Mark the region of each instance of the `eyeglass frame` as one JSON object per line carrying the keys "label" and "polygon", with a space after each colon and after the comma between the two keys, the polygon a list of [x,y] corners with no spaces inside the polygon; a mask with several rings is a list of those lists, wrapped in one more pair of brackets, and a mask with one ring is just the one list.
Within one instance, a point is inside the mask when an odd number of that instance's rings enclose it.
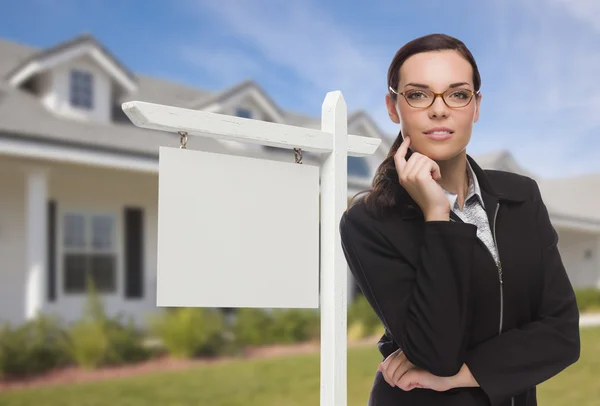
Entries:
{"label": "eyeglass frame", "polygon": [[438,93],[431,91],[433,94],[433,98],[431,104],[425,107],[418,107],[412,106],[406,97],[405,92],[398,92],[388,85],[390,91],[398,96],[403,96],[405,100],[410,107],[418,109],[420,108],[425,109],[430,107],[434,104],[437,97],[441,97],[442,100],[447,107],[452,109],[463,108],[469,105],[475,95],[479,95],[481,91],[477,91],[464,89],[461,90],[467,91],[471,93],[470,99],[464,106],[456,107],[449,106],[444,97],[443,96],[447,91],[451,89],[451,88],[446,89],[443,93]]}

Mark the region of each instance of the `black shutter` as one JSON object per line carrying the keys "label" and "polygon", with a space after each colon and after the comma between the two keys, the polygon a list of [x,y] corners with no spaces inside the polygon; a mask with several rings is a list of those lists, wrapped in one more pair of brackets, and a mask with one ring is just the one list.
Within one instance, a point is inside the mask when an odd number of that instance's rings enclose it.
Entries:
{"label": "black shutter", "polygon": [[47,276],[46,280],[47,292],[47,298],[49,302],[54,302],[56,299],[56,202],[53,200],[49,200],[47,207]]}
{"label": "black shutter", "polygon": [[144,213],[142,208],[128,207],[124,209],[124,239],[125,245],[124,253],[125,259],[124,263],[125,273],[125,298],[142,298],[144,294],[143,290],[144,280],[143,268],[144,263],[143,258],[144,254],[143,245],[143,227]]}

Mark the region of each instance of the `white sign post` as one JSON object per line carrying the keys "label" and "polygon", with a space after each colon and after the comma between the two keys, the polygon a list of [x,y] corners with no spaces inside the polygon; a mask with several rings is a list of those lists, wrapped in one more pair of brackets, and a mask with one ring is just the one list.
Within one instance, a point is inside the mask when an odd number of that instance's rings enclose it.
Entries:
{"label": "white sign post", "polygon": [[[157,306],[210,307],[320,308],[321,328],[320,406],[346,406],[347,400],[347,267],[339,236],[339,221],[347,205],[347,156],[368,156],[375,152],[382,140],[347,134],[347,107],[340,91],[327,93],[322,106],[322,130],[317,130],[137,101],[123,103],[122,109],[136,126],[181,134],[181,148],[159,147]],[[244,142],[296,150],[324,154],[321,166],[299,165],[302,160],[289,163],[263,159],[188,150],[186,144],[189,135]]]}

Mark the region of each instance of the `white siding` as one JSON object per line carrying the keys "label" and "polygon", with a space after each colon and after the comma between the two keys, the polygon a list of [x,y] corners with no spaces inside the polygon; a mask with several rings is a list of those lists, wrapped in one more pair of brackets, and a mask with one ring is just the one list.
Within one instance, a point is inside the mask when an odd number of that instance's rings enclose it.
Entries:
{"label": "white siding", "polygon": [[26,174],[16,165],[3,157],[0,157],[0,324],[5,322],[18,323],[23,320],[25,313],[25,259],[26,255],[25,244],[25,218],[24,210]]}
{"label": "white siding", "polygon": [[[597,235],[576,232],[558,229],[559,237],[559,249],[566,269],[572,284],[576,287],[596,287],[600,273],[599,266],[598,255],[600,255]],[[586,252],[592,253],[590,258],[586,258]]]}
{"label": "white siding", "polygon": [[[65,64],[58,66],[51,71],[51,77],[44,78],[46,92],[42,93],[42,100],[46,107],[66,117],[74,119],[99,121],[100,122],[109,122],[111,117],[112,105],[112,83],[110,77],[90,58],[86,56],[78,59],[72,60]],[[73,107],[70,102],[70,76],[73,69],[80,70],[92,74],[93,80],[93,108],[89,110]]]}
{"label": "white siding", "polygon": [[[57,228],[56,301],[46,304],[46,313],[59,314],[66,322],[80,318],[86,298],[84,295],[65,294],[63,284],[62,249],[62,214],[69,209],[88,211],[110,212],[116,214],[117,247],[118,251],[117,270],[117,293],[102,296],[107,312],[112,315],[121,313],[131,314],[138,323],[145,323],[147,315],[157,310],[155,303],[157,223],[158,177],[153,175],[113,170],[105,170],[89,167],[54,164],[43,166],[48,169],[48,197],[57,201]],[[22,160],[18,165],[9,163],[6,159],[0,158],[0,242],[0,323],[7,321],[19,323],[25,320],[24,300],[25,288],[25,233],[24,212],[26,175],[29,164]],[[144,299],[124,299],[123,244],[123,210],[126,205],[144,208]]]}
{"label": "white siding", "polygon": [[[70,321],[79,318],[86,296],[65,293],[63,283],[62,250],[62,215],[67,210],[83,210],[113,213],[116,215],[117,245],[117,293],[103,296],[106,309],[109,314],[117,314],[121,312],[133,315],[137,322],[144,322],[144,314],[155,309],[156,252],[158,180],[156,176],[117,171],[88,168],[63,166],[51,171],[51,190],[57,201],[58,206],[57,211],[57,292],[58,300],[48,307]],[[144,273],[146,277],[144,288],[144,298],[127,300],[124,296],[124,276],[123,261],[124,257],[123,210],[125,206],[135,206],[144,208],[144,253]]]}

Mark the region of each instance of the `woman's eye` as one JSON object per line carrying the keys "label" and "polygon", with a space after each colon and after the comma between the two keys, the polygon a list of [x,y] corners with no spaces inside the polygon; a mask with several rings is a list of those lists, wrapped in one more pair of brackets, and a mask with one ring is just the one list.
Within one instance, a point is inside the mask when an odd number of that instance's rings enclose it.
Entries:
{"label": "woman's eye", "polygon": [[465,91],[458,91],[451,94],[452,99],[453,98],[462,99],[467,99],[469,96],[469,94]]}
{"label": "woman's eye", "polygon": [[417,91],[412,92],[408,93],[407,97],[410,99],[414,99],[425,98],[428,96],[425,93]]}

